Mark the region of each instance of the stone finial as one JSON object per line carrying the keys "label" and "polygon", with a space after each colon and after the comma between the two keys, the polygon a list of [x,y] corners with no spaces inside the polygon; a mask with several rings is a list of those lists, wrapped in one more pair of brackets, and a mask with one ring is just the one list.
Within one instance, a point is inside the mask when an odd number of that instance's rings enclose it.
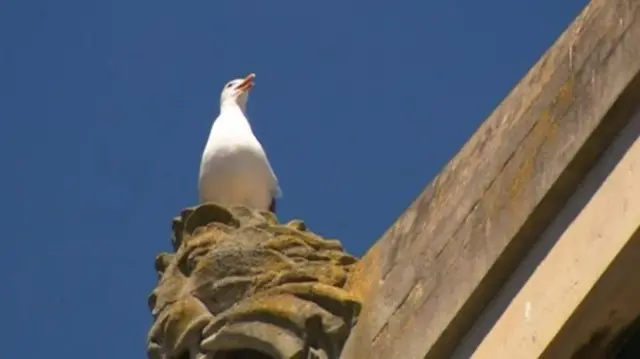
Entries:
{"label": "stone finial", "polygon": [[206,204],[184,211],[173,222],[173,245],[175,253],[160,253],[154,261],[160,281],[148,299],[154,322],[148,336],[148,355],[150,359],[275,359],[338,358],[361,307],[359,300],[343,288],[357,259],[345,253],[339,241],[324,239],[308,231],[302,221],[293,221],[283,225],[271,213],[251,211],[242,207],[226,208],[213,204]]}

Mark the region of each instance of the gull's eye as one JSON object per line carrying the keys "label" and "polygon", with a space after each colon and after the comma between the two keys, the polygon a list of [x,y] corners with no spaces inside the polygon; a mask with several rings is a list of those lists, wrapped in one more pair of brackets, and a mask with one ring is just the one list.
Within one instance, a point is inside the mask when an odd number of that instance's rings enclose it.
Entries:
{"label": "gull's eye", "polygon": [[225,87],[225,88],[229,88],[233,86],[235,84],[233,83],[228,83]]}

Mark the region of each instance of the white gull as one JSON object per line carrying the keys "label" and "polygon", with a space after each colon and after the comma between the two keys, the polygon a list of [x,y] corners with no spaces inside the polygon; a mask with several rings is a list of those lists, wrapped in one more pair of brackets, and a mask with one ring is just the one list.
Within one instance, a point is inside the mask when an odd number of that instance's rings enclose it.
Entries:
{"label": "white gull", "polygon": [[247,116],[246,109],[249,91],[254,85],[255,74],[251,73],[247,77],[230,81],[223,88],[220,99],[220,113],[214,121],[205,147],[202,156],[198,183],[200,203],[213,202],[225,205],[237,205],[259,210],[268,210],[275,213],[276,199],[282,195],[277,179],[261,144],[254,134]]}

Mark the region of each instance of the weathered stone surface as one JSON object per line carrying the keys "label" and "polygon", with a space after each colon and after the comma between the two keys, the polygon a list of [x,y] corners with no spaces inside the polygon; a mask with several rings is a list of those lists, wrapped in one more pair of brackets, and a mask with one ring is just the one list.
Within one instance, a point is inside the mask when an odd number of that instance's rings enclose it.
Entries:
{"label": "weathered stone surface", "polygon": [[301,220],[280,225],[272,214],[263,212],[258,213],[241,207],[227,209],[213,204],[207,204],[185,211],[173,221],[173,246],[176,253],[162,253],[157,256],[155,264],[160,280],[149,298],[149,306],[155,319],[148,336],[148,356],[152,359],[220,359],[243,358],[301,359],[308,358],[329,359],[338,357],[360,310],[360,302],[343,287],[357,259],[345,253],[339,241],[323,239],[307,230]]}
{"label": "weathered stone surface", "polygon": [[640,201],[631,200],[640,196],[640,112],[638,112],[597,162],[566,204],[494,298],[458,347],[451,359],[494,359],[496,353],[502,353],[504,358],[533,359],[566,359],[611,358],[611,346],[618,336],[640,313],[640,282],[638,278],[640,258]]}
{"label": "weathered stone surface", "polygon": [[365,301],[362,313],[344,349],[342,359],[376,358],[434,359],[449,358],[459,342],[545,228],[559,211],[598,157],[628,121],[637,104],[640,85],[640,2],[633,0],[593,0],[483,124],[419,197],[364,257],[349,280],[350,290]]}

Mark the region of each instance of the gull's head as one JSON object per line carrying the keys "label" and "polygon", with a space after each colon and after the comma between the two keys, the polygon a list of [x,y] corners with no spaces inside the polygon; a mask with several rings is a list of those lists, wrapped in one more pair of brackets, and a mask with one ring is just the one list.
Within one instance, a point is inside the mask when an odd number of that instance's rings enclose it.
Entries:
{"label": "gull's head", "polygon": [[235,79],[228,82],[223,88],[220,101],[221,107],[228,105],[236,105],[243,109],[245,108],[248,100],[248,94],[250,90],[254,85],[254,79],[256,75],[251,73],[244,78]]}

